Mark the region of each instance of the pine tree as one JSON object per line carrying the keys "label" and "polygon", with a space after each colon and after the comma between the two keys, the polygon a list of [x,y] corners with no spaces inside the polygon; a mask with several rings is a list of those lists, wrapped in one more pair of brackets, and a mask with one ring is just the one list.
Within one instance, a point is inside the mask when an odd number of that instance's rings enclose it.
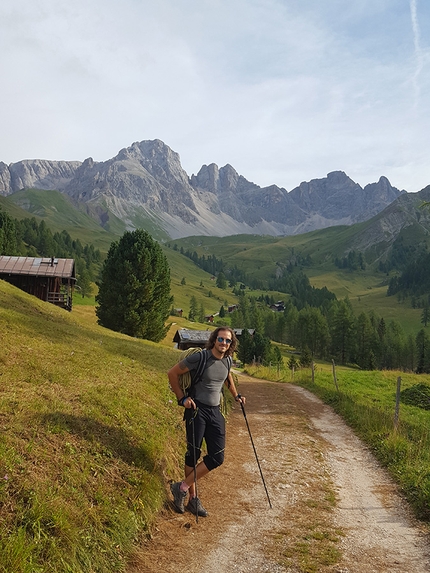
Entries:
{"label": "pine tree", "polygon": [[300,366],[304,368],[308,367],[311,365],[312,361],[312,357],[310,349],[308,347],[304,347],[301,353],[300,358]]}
{"label": "pine tree", "polygon": [[111,244],[107,257],[102,268],[98,294],[95,299],[97,303],[96,312],[99,324],[116,331],[132,336],[157,342],[164,338],[167,330],[165,323],[168,316],[172,299],[170,292],[170,271],[167,260],[161,248],[146,231],[140,229],[132,232],[126,232],[119,241]]}
{"label": "pine tree", "polygon": [[278,346],[274,346],[272,350],[271,360],[274,365],[279,366],[283,366],[283,360],[281,352]]}
{"label": "pine tree", "polygon": [[6,213],[0,209],[0,255],[5,255],[12,256],[17,254],[17,237],[16,226],[14,220]]}
{"label": "pine tree", "polygon": [[190,299],[190,310],[188,315],[188,319],[191,321],[197,320],[196,319],[198,311],[198,305],[196,297],[193,294]]}
{"label": "pine tree", "polygon": [[258,362],[266,364],[270,362],[272,348],[271,347],[271,342],[269,338],[255,331],[253,338],[254,348],[254,353],[256,358]]}
{"label": "pine tree", "polygon": [[91,282],[91,278],[90,274],[86,268],[83,268],[78,277],[78,285],[80,288],[80,293],[83,299],[85,296],[90,297],[93,293]]}
{"label": "pine tree", "polygon": [[200,305],[198,316],[199,323],[200,321],[202,324],[205,320],[205,310],[202,302]]}
{"label": "pine tree", "polygon": [[227,280],[225,274],[221,271],[220,271],[217,277],[216,284],[216,286],[222,289],[226,289],[227,287]]}
{"label": "pine tree", "polygon": [[342,364],[349,362],[354,354],[355,348],[355,341],[356,333],[354,321],[354,316],[348,300],[344,300],[339,302],[333,318],[331,335],[332,339],[332,351],[334,356],[338,357]]}
{"label": "pine tree", "polygon": [[430,319],[430,308],[428,304],[426,304],[423,309],[421,316],[421,322],[426,328]]}
{"label": "pine tree", "polygon": [[430,337],[424,329],[421,329],[418,333],[416,337],[417,359],[417,367],[416,372],[420,374],[423,373],[430,373]]}
{"label": "pine tree", "polygon": [[252,337],[247,329],[243,329],[240,337],[237,355],[240,361],[244,364],[249,364],[253,361],[254,353],[254,345]]}

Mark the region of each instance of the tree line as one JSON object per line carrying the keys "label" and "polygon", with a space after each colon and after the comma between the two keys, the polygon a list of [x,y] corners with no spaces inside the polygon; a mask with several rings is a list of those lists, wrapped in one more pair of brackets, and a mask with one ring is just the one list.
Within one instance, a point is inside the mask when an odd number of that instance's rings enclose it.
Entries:
{"label": "tree line", "polygon": [[365,270],[366,266],[363,254],[362,252],[358,252],[354,250],[351,250],[346,257],[340,258],[335,256],[334,262],[335,266],[341,269],[346,269],[352,271]]}
{"label": "tree line", "polygon": [[365,370],[384,369],[396,369],[430,373],[430,336],[424,328],[415,336],[406,334],[399,323],[393,320],[388,322],[373,311],[355,314],[348,299],[326,301],[319,307],[307,305],[299,309],[289,298],[283,312],[273,312],[255,298],[242,295],[239,302],[239,307],[231,316],[231,324],[233,328],[252,328],[270,340],[289,345],[316,358],[330,360],[334,359],[338,364],[355,365]]}

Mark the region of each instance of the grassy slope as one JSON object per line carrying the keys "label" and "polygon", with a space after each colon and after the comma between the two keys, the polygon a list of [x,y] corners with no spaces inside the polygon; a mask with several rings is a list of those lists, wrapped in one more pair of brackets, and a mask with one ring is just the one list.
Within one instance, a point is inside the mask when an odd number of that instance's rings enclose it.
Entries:
{"label": "grassy slope", "polygon": [[[228,304],[233,304],[237,302],[237,297],[231,293],[231,289],[223,290],[217,287],[214,280],[211,280],[211,275],[202,270],[198,267],[189,259],[178,252],[166,247],[164,251],[168,260],[171,272],[171,292],[174,297],[173,307],[183,309],[184,314],[188,314],[190,307],[190,298],[195,295],[199,308],[202,303],[207,314],[218,313],[222,304],[223,306],[226,300]],[[182,278],[185,278],[185,285],[181,284]]]}
{"label": "grassy slope", "polygon": [[349,297],[356,313],[373,310],[386,320],[398,320],[406,332],[414,334],[422,327],[420,322],[421,310],[411,308],[409,301],[399,303],[396,297],[386,297],[388,276],[375,270],[371,265],[364,271],[351,272],[336,268],[333,261],[335,256],[342,256],[350,238],[365,226],[365,223],[351,227],[335,227],[301,235],[284,237],[236,236],[220,238],[208,237],[192,237],[176,241],[179,247],[196,251],[200,256],[214,254],[220,259],[236,265],[250,275],[265,278],[275,273],[277,266],[287,264],[294,255],[311,256],[313,265],[303,268],[313,286],[320,288],[325,286],[339,298]]}
{"label": "grassy slope", "polygon": [[119,571],[138,537],[149,528],[153,514],[164,502],[167,477],[177,477],[178,454],[183,448],[179,414],[167,386],[166,370],[176,359],[176,352],[171,349],[171,333],[164,346],[134,339],[99,327],[95,321],[93,308],[77,307],[69,314],[34,298],[0,280],[0,417],[1,421],[0,454],[0,572],[7,573]]}
{"label": "grassy slope", "polygon": [[53,232],[65,230],[74,238],[79,238],[82,243],[93,243],[95,247],[106,252],[111,242],[124,232],[125,227],[123,223],[119,225],[111,225],[115,232],[110,232],[102,228],[93,218],[74,207],[69,198],[65,195],[57,191],[37,190],[22,190],[6,197],[0,197],[0,206],[13,217],[20,219],[27,217],[35,217],[37,221],[45,220],[46,224]]}

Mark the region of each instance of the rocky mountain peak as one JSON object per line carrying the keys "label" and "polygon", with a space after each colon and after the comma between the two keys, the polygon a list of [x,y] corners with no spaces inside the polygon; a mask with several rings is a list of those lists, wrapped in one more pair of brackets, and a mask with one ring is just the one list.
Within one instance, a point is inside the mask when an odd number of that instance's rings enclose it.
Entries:
{"label": "rocky mountain peak", "polygon": [[128,229],[141,224],[142,218],[148,217],[173,238],[195,234],[224,235],[240,233],[255,233],[278,235],[299,233],[335,225],[364,221],[382,210],[400,194],[385,177],[363,189],[342,171],[333,171],[324,178],[303,182],[290,192],[275,185],[262,188],[243,177],[229,163],[220,168],[214,163],[203,165],[196,175],[189,177],[182,167],[179,155],[159,139],[136,142],[120,150],[116,156],[103,162],[96,162],[90,157],[81,162],[26,160],[8,166],[0,161],[0,194],[7,195],[23,188],[57,189],[71,196],[89,212],[96,213],[103,225],[112,213],[125,222]]}

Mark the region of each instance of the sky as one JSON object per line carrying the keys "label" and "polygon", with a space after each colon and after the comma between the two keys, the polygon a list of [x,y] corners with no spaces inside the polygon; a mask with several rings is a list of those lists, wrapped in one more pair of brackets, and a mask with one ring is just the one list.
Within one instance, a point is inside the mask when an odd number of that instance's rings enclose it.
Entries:
{"label": "sky", "polygon": [[159,139],[180,155],[182,166],[189,175],[197,173],[203,164],[232,165],[240,175],[262,187],[275,184],[290,191],[304,181],[325,177],[329,172],[341,170],[362,186],[386,176],[394,187],[415,193],[430,183],[430,1],[423,0],[2,0],[0,7],[0,160],[8,164],[27,159],[106,161],[136,141]]}

